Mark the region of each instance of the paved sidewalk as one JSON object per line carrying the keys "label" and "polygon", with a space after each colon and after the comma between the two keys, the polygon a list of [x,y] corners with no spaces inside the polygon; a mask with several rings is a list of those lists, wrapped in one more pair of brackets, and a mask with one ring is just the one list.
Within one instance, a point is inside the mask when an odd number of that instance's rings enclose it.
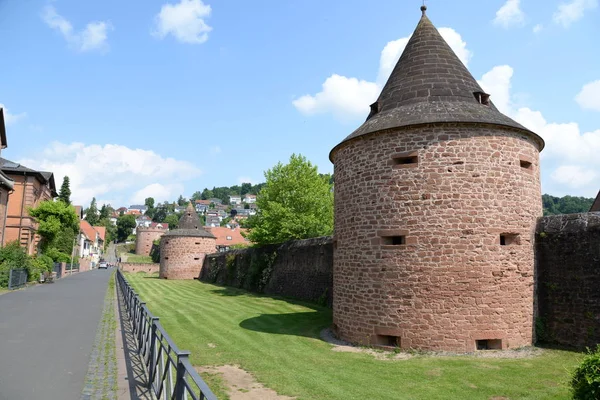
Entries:
{"label": "paved sidewalk", "polygon": [[111,274],[111,270],[95,270],[90,272],[80,273],[61,279],[51,284],[44,284],[0,296],[0,400],[75,400],[81,397],[89,361],[102,311],[109,278]]}

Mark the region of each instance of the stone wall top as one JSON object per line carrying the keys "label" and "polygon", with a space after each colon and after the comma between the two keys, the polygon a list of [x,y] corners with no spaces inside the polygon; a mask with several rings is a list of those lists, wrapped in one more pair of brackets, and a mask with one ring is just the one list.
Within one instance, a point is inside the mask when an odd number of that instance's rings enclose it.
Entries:
{"label": "stone wall top", "polygon": [[568,214],[546,216],[538,219],[536,232],[539,234],[544,233],[579,233],[590,230],[600,230],[600,212]]}

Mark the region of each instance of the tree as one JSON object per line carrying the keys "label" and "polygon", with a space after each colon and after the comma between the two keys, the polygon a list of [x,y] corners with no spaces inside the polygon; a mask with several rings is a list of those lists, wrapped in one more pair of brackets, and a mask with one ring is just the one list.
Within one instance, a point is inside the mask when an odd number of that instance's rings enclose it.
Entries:
{"label": "tree", "polygon": [[169,224],[169,229],[173,230],[178,228],[179,218],[176,214],[167,215],[163,222]]}
{"label": "tree", "polygon": [[64,176],[63,182],[61,186],[58,198],[66,204],[69,205],[71,204],[70,196],[71,196],[70,184],[70,180],[68,176]]}
{"label": "tree", "polygon": [[319,176],[317,167],[312,165],[304,156],[293,154],[287,166],[279,163],[265,173],[266,183],[260,192],[257,201],[259,211],[249,223],[253,226],[248,235],[249,240],[258,244],[268,244],[279,243],[293,239],[303,239],[327,235],[331,235],[333,231],[333,194],[327,178]]}
{"label": "tree", "polygon": [[74,245],[74,240],[77,232],[79,232],[79,220],[74,208],[61,201],[43,201],[35,208],[28,209],[29,215],[36,219],[38,223],[37,233],[41,236],[40,248],[43,254],[54,254],[61,253],[57,256],[67,255],[70,256]]}
{"label": "tree", "polygon": [[128,236],[132,234],[133,230],[136,226],[136,220],[134,215],[126,215],[120,216],[117,220],[117,240],[120,242],[124,242],[128,237]]}
{"label": "tree", "polygon": [[97,224],[99,220],[99,215],[98,211],[95,197],[94,197],[91,202],[90,206],[87,210],[86,217],[85,215],[85,220],[87,221],[93,226],[97,225]]}
{"label": "tree", "polygon": [[241,185],[241,189],[240,194],[242,197],[246,194],[250,192],[252,188],[252,184],[250,183],[242,183]]}
{"label": "tree", "polygon": [[150,197],[145,199],[145,204],[147,208],[145,215],[151,218],[153,218],[155,213],[156,213],[155,202],[154,198]]}
{"label": "tree", "polygon": [[154,213],[152,217],[153,222],[164,222],[168,215],[167,211],[167,207],[164,205],[159,205],[159,206],[155,208]]}
{"label": "tree", "polygon": [[544,215],[570,214],[571,213],[581,213],[588,212],[594,202],[594,198],[589,198],[569,196],[568,195],[561,198],[545,194],[542,197]]}
{"label": "tree", "polygon": [[99,219],[99,220],[108,219],[114,211],[110,205],[103,204],[100,210]]}
{"label": "tree", "polygon": [[201,198],[203,200],[207,200],[214,197],[213,191],[206,188],[202,191]]}
{"label": "tree", "polygon": [[188,204],[188,200],[186,199],[181,195],[180,195],[177,201],[177,204],[180,206],[184,206]]}
{"label": "tree", "polygon": [[195,202],[197,200],[201,200],[202,198],[202,192],[197,191],[195,192],[194,192],[191,198],[191,200]]}

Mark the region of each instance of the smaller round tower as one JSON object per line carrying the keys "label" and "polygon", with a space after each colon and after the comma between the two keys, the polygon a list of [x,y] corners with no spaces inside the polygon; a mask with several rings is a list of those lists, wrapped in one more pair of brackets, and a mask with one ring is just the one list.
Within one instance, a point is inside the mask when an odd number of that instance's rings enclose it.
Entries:
{"label": "smaller round tower", "polygon": [[187,208],[185,213],[181,218],[178,225],[178,229],[168,231],[161,237],[160,248],[160,267],[159,274],[160,278],[169,279],[196,279],[199,275],[206,255],[216,252],[216,238],[210,233],[206,231],[201,227],[199,218],[191,202]]}
{"label": "smaller round tower", "polygon": [[135,254],[138,255],[149,256],[153,245],[154,241],[158,239],[168,231],[164,228],[154,227],[150,227],[146,228],[140,227],[136,229],[136,243]]}

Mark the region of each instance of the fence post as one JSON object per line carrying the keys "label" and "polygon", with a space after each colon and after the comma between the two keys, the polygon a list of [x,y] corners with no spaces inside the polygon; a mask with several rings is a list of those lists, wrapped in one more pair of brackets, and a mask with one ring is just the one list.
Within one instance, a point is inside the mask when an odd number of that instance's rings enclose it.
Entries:
{"label": "fence post", "polygon": [[150,356],[150,365],[148,366],[149,372],[149,388],[151,388],[154,381],[156,371],[157,363],[158,358],[156,354],[156,337],[157,325],[159,321],[159,317],[152,317],[151,324],[151,335],[150,352],[149,350]]}
{"label": "fence post", "polygon": [[12,267],[9,271],[9,275],[8,288],[10,290],[12,290],[12,281],[13,271]]}
{"label": "fence post", "polygon": [[176,375],[176,381],[174,395],[174,400],[184,400],[185,389],[185,385],[184,381],[186,370],[182,360],[185,359],[187,360],[189,358],[190,352],[186,351],[182,351],[177,354],[178,358],[178,361]]}
{"label": "fence post", "polygon": [[138,333],[137,331],[138,337],[138,343],[139,345],[138,352],[140,355],[143,347],[143,341],[142,343],[143,335],[143,325],[144,323],[143,306],[147,303],[143,302],[139,302],[138,305],[139,314]]}

